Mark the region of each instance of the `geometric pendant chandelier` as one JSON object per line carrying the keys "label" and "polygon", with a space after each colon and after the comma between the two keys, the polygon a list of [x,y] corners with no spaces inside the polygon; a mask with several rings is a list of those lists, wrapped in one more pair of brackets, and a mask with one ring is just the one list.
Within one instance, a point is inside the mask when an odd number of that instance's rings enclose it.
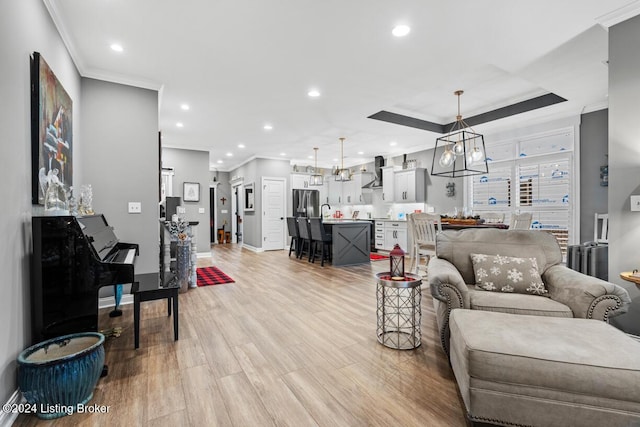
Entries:
{"label": "geometric pendant chandelier", "polygon": [[432,164],[431,175],[448,177],[453,178],[488,173],[488,166],[486,156],[486,152],[483,135],[474,132],[464,121],[460,112],[460,96],[465,92],[458,90],[453,93],[458,97],[458,113],[454,124],[448,134],[436,139],[436,144]]}
{"label": "geometric pendant chandelier", "polygon": [[313,173],[310,177],[309,185],[312,186],[322,186],[323,184],[324,179],[323,175],[319,173],[319,170],[317,166],[317,155],[318,147],[314,147],[313,150],[314,150],[315,158],[315,163]]}
{"label": "geometric pendant chandelier", "polygon": [[341,163],[341,167],[335,171],[335,181],[340,181],[342,182],[351,180],[351,174],[349,169],[344,169],[344,155],[343,150],[344,140],[347,138],[341,137],[338,139],[340,140],[341,156],[340,155]]}

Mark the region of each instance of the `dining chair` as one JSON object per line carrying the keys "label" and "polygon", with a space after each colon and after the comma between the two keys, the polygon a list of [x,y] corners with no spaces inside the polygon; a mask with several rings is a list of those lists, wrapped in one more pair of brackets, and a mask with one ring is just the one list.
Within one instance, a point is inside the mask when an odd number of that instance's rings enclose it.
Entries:
{"label": "dining chair", "polygon": [[301,240],[299,233],[298,225],[297,221],[295,217],[287,217],[287,222],[288,232],[291,238],[289,256],[290,257],[292,250],[295,251],[296,257],[297,258],[300,250],[300,246]]}
{"label": "dining chair", "polygon": [[324,266],[324,262],[331,259],[332,236],[327,233],[322,222],[321,218],[310,218],[309,220],[310,232],[312,241],[311,246],[311,262],[314,263],[316,254],[317,244],[321,243],[321,266]]}
{"label": "dining chair", "polygon": [[483,219],[485,224],[499,224],[504,223],[505,215],[504,213],[496,212],[487,212],[480,215],[481,219]]}
{"label": "dining chair", "polygon": [[517,214],[512,212],[509,224],[509,230],[517,229],[521,229],[527,230],[531,228],[532,220],[532,213],[528,212]]}
{"label": "dining chair", "polygon": [[427,265],[432,255],[435,256],[435,244],[436,234],[442,230],[441,217],[439,214],[420,213],[413,213],[409,215],[409,224],[411,228],[412,238],[413,243],[411,256],[412,258],[410,270],[419,273],[420,261],[421,257],[425,255],[425,261]]}
{"label": "dining chair", "polygon": [[305,244],[307,247],[307,252],[309,255],[309,262],[311,259],[311,235],[309,227],[309,220],[305,217],[297,217],[298,223],[299,235],[301,240],[300,251],[298,255],[298,258],[302,259],[304,252]]}

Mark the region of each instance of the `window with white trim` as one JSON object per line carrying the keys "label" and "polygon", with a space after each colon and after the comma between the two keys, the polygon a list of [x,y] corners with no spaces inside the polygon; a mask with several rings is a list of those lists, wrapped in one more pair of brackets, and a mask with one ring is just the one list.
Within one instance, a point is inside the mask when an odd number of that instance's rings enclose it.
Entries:
{"label": "window with white trim", "polygon": [[564,254],[572,236],[573,222],[573,208],[572,203],[574,187],[572,180],[574,165],[573,157],[574,137],[573,128],[569,128],[534,136],[487,146],[487,158],[489,162],[489,174],[470,177],[468,199],[475,215],[481,216],[486,212],[499,212],[505,214],[505,222],[509,221],[511,213],[531,212],[533,216],[532,229],[546,230],[556,235]]}

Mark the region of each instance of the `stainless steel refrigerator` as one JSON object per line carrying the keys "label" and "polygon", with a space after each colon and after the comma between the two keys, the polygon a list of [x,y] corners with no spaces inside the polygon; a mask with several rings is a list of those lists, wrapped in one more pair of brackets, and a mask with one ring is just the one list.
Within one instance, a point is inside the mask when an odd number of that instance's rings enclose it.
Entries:
{"label": "stainless steel refrigerator", "polygon": [[293,215],[296,217],[320,217],[319,202],[319,190],[295,189],[293,190]]}

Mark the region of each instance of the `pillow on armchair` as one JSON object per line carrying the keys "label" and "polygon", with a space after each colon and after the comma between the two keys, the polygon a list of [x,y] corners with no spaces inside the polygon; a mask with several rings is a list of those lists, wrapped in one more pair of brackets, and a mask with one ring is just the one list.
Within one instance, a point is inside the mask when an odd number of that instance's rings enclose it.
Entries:
{"label": "pillow on armchair", "polygon": [[514,293],[537,295],[544,295],[548,293],[540,275],[535,257],[527,258],[522,258],[496,255],[478,254],[472,253],[470,256],[472,261],[475,279],[476,288],[480,290],[497,292]]}

